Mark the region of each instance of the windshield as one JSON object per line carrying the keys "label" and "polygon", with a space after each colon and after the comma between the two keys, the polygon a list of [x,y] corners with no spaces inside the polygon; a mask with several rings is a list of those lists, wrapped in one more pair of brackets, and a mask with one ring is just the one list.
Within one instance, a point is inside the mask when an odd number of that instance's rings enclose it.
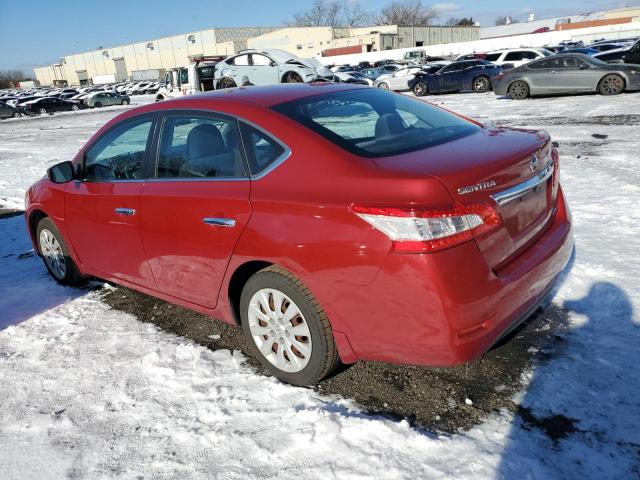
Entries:
{"label": "windshield", "polygon": [[365,157],[375,157],[390,156],[417,150],[452,141],[478,131],[480,127],[459,117],[419,100],[383,90],[375,89],[356,89],[308,97],[274,106],[274,110],[296,121],[350,152]]}

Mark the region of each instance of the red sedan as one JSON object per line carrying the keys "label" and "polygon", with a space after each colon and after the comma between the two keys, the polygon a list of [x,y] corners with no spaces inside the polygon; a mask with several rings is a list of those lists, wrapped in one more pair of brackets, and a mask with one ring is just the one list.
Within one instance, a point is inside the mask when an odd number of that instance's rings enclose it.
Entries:
{"label": "red sedan", "polygon": [[102,127],[71,161],[56,165],[28,191],[26,219],[34,245],[52,276],[61,284],[73,284],[88,276],[104,278],[242,327],[254,354],[278,378],[294,384],[313,384],[330,373],[337,364],[368,360],[429,366],[454,366],[477,358],[539,306],[568,261],[573,246],[569,211],[559,183],[558,154],[546,132],[486,127],[416,99],[377,89],[331,84],[298,84],[234,89],[182,98],[129,110]]}

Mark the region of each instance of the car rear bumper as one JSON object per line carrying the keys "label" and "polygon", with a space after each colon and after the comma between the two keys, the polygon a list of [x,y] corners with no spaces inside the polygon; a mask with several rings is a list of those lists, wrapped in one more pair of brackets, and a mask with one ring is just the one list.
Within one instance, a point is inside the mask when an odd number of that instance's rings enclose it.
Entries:
{"label": "car rear bumper", "polygon": [[570,217],[562,191],[559,190],[557,211],[552,223],[540,239],[512,262],[496,271],[488,267],[474,241],[434,254],[411,255],[407,254],[390,254],[371,285],[353,290],[349,303],[343,303],[340,314],[346,331],[340,333],[347,337],[351,357],[357,359],[426,366],[455,366],[478,358],[503,336],[533,313],[544,300],[569,260],[573,247]]}

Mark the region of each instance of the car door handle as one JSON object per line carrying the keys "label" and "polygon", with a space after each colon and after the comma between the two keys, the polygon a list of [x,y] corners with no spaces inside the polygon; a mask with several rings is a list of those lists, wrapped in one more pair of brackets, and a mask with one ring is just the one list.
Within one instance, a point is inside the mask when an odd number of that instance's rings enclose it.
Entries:
{"label": "car door handle", "polygon": [[115,208],[114,212],[119,215],[129,215],[127,216],[135,215],[136,211],[135,209],[125,208]]}
{"label": "car door handle", "polygon": [[229,227],[230,228],[235,226],[236,222],[235,220],[226,218],[206,217],[202,219],[203,223],[209,225],[225,227]]}

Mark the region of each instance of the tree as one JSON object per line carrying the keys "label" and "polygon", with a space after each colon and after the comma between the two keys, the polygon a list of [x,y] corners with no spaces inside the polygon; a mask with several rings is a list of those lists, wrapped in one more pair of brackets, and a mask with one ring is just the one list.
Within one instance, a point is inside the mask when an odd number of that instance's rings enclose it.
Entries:
{"label": "tree", "polygon": [[351,27],[360,26],[364,26],[372,22],[372,14],[364,9],[359,2],[351,2],[347,1],[343,8],[343,16],[345,21],[345,25]]}
{"label": "tree", "polygon": [[416,25],[428,25],[432,20],[438,16],[437,12],[433,8],[423,5],[421,0],[406,0],[402,1],[395,1],[382,9],[376,23],[383,25],[403,25],[407,26]]}
{"label": "tree", "polygon": [[472,26],[476,25],[472,17],[466,18],[467,17],[459,18],[452,17],[446,22],[445,23],[446,26]]}
{"label": "tree", "polygon": [[506,25],[515,23],[519,23],[519,21],[510,17],[506,16],[500,16],[496,18],[495,23],[496,26]]}
{"label": "tree", "polygon": [[19,82],[27,79],[23,71],[17,70],[7,70],[5,71],[0,71],[0,89],[9,88],[15,88]]}
{"label": "tree", "polygon": [[294,14],[293,21],[288,22],[288,26],[303,27],[330,26],[332,27],[343,26],[362,26],[367,24],[371,19],[371,14],[363,9],[359,2],[347,0],[314,0],[313,4],[308,10]]}

